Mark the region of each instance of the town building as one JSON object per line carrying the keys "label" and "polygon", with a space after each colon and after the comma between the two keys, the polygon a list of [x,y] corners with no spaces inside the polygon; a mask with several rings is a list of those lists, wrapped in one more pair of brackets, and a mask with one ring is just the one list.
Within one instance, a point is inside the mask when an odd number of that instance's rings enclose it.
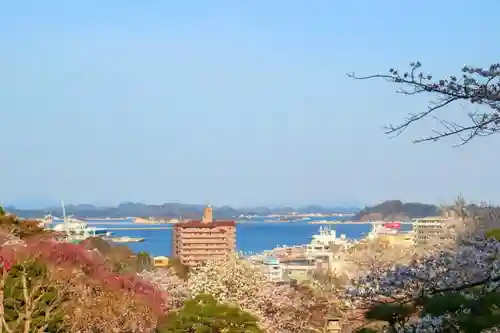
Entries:
{"label": "town building", "polygon": [[169,258],[165,256],[157,256],[153,258],[153,263],[154,267],[161,268],[165,268],[169,266]]}
{"label": "town building", "polygon": [[262,267],[261,267],[264,275],[267,279],[268,280],[274,282],[279,282],[283,281],[283,275],[284,271],[279,259],[271,257],[267,257],[269,258],[265,258],[262,262]]}
{"label": "town building", "polygon": [[450,235],[450,231],[446,226],[446,218],[440,216],[431,217],[419,218],[414,220],[413,229],[413,241],[415,245],[422,245],[430,243],[428,242],[439,243],[437,244],[447,241],[454,235]]}
{"label": "town building", "polygon": [[303,282],[308,281],[312,278],[314,273],[318,268],[315,262],[307,263],[302,263],[296,262],[298,263],[288,263],[282,264],[283,270],[283,279],[288,281],[293,280],[299,282]]}
{"label": "town building", "polygon": [[172,251],[173,256],[177,258],[184,264],[188,266],[195,266],[209,260],[221,260],[228,259],[231,255],[235,254],[236,240],[236,226],[235,221],[222,221],[213,220],[213,212],[211,206],[205,208],[202,220],[181,222],[175,224],[173,228]]}

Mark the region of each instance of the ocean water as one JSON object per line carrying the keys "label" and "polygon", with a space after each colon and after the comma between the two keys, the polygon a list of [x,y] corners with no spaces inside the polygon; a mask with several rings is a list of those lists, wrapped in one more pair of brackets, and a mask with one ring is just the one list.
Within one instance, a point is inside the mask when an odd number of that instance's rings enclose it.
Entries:
{"label": "ocean water", "polygon": [[[257,253],[275,248],[278,245],[300,245],[309,243],[313,235],[318,233],[321,224],[309,224],[305,222],[273,223],[251,222],[237,224],[237,234],[236,245],[238,251]],[[90,226],[101,228],[126,227],[130,227],[132,230],[126,230],[112,231],[114,236],[121,236],[140,237],[145,238],[144,242],[122,244],[129,246],[134,252],[145,251],[154,256],[164,255],[168,257],[171,253],[172,230],[133,230],[135,228],[148,227],[149,225],[141,225],[130,223],[117,225],[115,224],[106,224],[104,220],[103,223],[93,224]],[[364,237],[371,229],[371,225],[367,223],[363,224],[334,224],[326,225],[337,231],[338,236],[345,234],[347,238],[355,240]],[[150,225],[152,228],[159,225]]]}
{"label": "ocean water", "polygon": [[[315,224],[309,224],[301,222],[285,223],[272,223],[250,222],[246,223],[237,224],[237,236],[236,243],[238,251],[250,252],[254,253],[272,249],[279,245],[295,245],[308,244],[314,234],[317,234],[321,225]],[[164,255],[168,257],[171,253],[172,230],[131,230],[123,231],[112,231],[114,236],[120,236],[141,237],[145,238],[145,242],[135,243],[126,243],[134,252],[145,251],[154,256]],[[358,239],[371,230],[370,224],[342,225],[330,225],[336,230],[338,235],[345,234],[347,238],[354,239]],[[118,225],[103,225],[92,225],[103,228],[116,226]],[[140,228],[142,226],[130,223],[130,228],[136,227]],[[125,225],[121,225],[118,227],[125,227]]]}

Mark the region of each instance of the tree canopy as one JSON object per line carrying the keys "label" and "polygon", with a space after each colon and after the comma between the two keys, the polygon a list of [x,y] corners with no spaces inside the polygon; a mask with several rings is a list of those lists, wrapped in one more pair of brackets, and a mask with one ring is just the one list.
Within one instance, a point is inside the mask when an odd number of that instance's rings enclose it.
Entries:
{"label": "tree canopy", "polygon": [[186,301],[184,307],[178,311],[175,311],[169,314],[166,319],[167,324],[159,329],[157,333],[261,333],[263,332],[259,327],[257,318],[235,306],[217,302],[213,296],[206,294],[200,294],[193,299]]}
{"label": "tree canopy", "polygon": [[34,220],[26,220],[20,219],[14,215],[8,214],[1,210],[0,211],[0,229],[8,232],[22,239],[32,236],[38,236],[51,233],[43,228],[38,221]]}
{"label": "tree canopy", "polygon": [[[471,67],[466,65],[461,70],[461,75],[453,75],[440,79],[434,79],[432,75],[423,73],[420,61],[410,63],[409,71],[402,71],[392,68],[387,73],[364,76],[358,76],[353,73],[347,75],[352,78],[361,80],[374,79],[381,79],[403,86],[397,92],[407,95],[413,95],[428,93],[436,97],[430,101],[427,110],[410,114],[400,123],[396,125],[390,125],[386,127],[386,134],[398,135],[415,122],[432,117],[440,122],[442,130],[433,129],[431,134],[414,140],[414,142],[436,141],[446,137],[458,137],[460,145],[468,142],[472,139],[481,136],[487,136],[500,131],[500,63],[492,64],[486,68]],[[464,123],[458,120],[464,116],[457,114],[451,119],[442,118],[438,116],[440,110],[463,101],[473,104],[475,110],[466,114],[468,120]]]}
{"label": "tree canopy", "polygon": [[[499,261],[500,244],[498,240],[499,229],[486,231],[486,238],[481,237],[482,233],[464,233],[464,237],[458,238],[454,246],[447,247],[442,246],[414,257],[406,262],[383,266],[377,266],[377,270],[364,271],[352,281],[346,292],[349,306],[353,306],[357,309],[365,309],[364,316],[367,321],[382,328],[381,332],[427,332],[446,333],[450,332],[477,333],[496,332],[500,324],[500,294],[497,289],[500,284]],[[462,204],[453,211],[464,210],[459,214],[450,215],[447,222],[456,225],[458,230],[469,229],[460,227],[460,224],[476,226],[476,216],[467,210],[476,208]]]}
{"label": "tree canopy", "polygon": [[[60,240],[57,233],[48,232],[35,221],[20,219],[11,214],[0,215],[0,332],[13,333],[47,332],[72,333],[117,332],[142,333],[153,332],[161,318],[165,316],[168,309],[166,294],[151,283],[138,276],[135,271],[148,268],[151,261],[146,253],[124,257],[129,260],[130,268],[125,271],[115,269],[114,255],[117,247],[99,241],[87,248],[81,244],[72,244]],[[125,254],[121,246],[118,254]]]}

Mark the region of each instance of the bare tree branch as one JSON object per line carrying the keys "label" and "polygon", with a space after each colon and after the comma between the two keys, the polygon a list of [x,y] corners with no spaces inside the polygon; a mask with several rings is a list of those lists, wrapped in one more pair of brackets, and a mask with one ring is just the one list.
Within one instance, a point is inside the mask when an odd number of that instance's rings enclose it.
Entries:
{"label": "bare tree branch", "polygon": [[[409,90],[400,89],[396,92],[408,95],[414,95],[424,93],[430,93],[436,95],[435,99],[430,102],[427,110],[414,114],[409,114],[400,124],[386,126],[386,135],[397,136],[403,132],[408,126],[425,118],[432,117],[438,121],[443,127],[442,131],[433,130],[430,135],[414,140],[414,143],[429,141],[435,141],[447,137],[458,137],[461,145],[468,143],[471,139],[481,136],[488,136],[500,131],[500,63],[490,65],[489,69],[477,68],[466,66],[462,68],[462,77],[451,76],[445,79],[433,80],[432,76],[424,74],[419,70],[422,66],[420,62],[411,62],[409,71],[402,74],[397,70],[391,68],[388,74],[378,74],[366,76],[356,76],[353,72],[347,76],[358,80],[379,79],[409,87]],[[441,119],[434,115],[443,108],[458,101],[464,101],[485,108],[483,112],[477,111],[467,114],[470,123],[463,125],[454,120]]]}
{"label": "bare tree branch", "polygon": [[[2,311],[0,313],[2,326],[8,333],[13,332],[21,332],[25,333],[36,332],[46,332],[47,328],[53,323],[51,331],[62,329],[62,323],[59,318],[61,309],[68,295],[68,283],[64,280],[53,279],[49,272],[38,266],[36,260],[28,259],[21,263],[16,265],[14,271],[4,272],[1,282]],[[6,316],[4,308],[9,308],[14,315]],[[16,293],[19,289],[19,295]]]}
{"label": "bare tree branch", "polygon": [[8,274],[6,270],[2,268],[2,275],[0,281],[0,333],[4,333],[3,332],[4,327],[5,329],[8,333],[12,333],[12,331],[5,321],[5,317],[4,298],[4,290],[5,284]]}

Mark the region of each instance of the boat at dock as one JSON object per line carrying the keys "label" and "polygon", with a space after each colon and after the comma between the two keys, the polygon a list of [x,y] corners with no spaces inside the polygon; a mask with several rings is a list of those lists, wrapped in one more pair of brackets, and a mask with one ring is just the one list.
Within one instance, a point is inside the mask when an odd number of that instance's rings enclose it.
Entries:
{"label": "boat at dock", "polygon": [[92,218],[89,217],[81,219],[89,222],[100,222],[104,223],[109,222],[132,221],[132,218],[128,217],[102,217]]}
{"label": "boat at dock", "polygon": [[285,220],[265,220],[262,222],[267,223],[286,223],[291,221]]}
{"label": "boat at dock", "polygon": [[76,218],[70,215],[62,219],[58,218],[54,218],[42,223],[46,226],[52,225],[52,229],[56,231],[60,231],[66,228],[72,229],[70,228],[87,229],[92,235],[92,237],[97,236],[109,236],[113,233],[106,228],[98,227],[90,227],[87,220],[79,219]]}
{"label": "boat at dock", "polygon": [[74,218],[72,215],[67,216],[66,213],[64,203],[61,201],[63,215],[62,219],[54,218],[51,214],[46,215],[44,219],[39,222],[46,228],[61,233],[66,240],[73,243],[77,243],[91,237],[105,236],[109,237],[111,234],[107,229],[99,228],[89,227],[87,222],[83,220]]}
{"label": "boat at dock", "polygon": [[339,222],[340,221],[330,220],[312,220],[314,221],[309,221],[308,224],[338,224]]}
{"label": "boat at dock", "polygon": [[103,237],[103,239],[109,241],[117,243],[131,243],[142,242],[145,240],[144,238],[136,237],[120,236],[122,237]]}

